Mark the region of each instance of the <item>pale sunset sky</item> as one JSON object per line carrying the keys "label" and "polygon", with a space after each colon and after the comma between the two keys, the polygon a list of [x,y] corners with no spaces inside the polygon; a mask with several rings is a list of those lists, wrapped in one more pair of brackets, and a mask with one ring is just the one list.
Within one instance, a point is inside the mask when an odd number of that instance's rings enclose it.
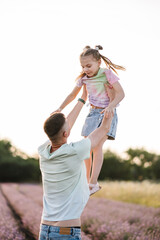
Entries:
{"label": "pale sunset sky", "polygon": [[[61,0],[0,0],[0,80],[1,84],[0,91],[0,139],[9,139],[13,145],[29,155],[37,154],[37,147],[47,139],[43,131],[43,123],[53,110],[56,110],[75,85],[75,78],[79,75],[81,68],[79,61],[79,56],[85,46],[103,45],[101,53],[115,63],[126,67],[126,72],[119,71],[120,82],[125,92],[125,98],[117,109],[119,120],[116,141],[105,141],[104,150],[109,149],[121,154],[130,147],[135,148],[143,147],[147,150],[160,154],[160,142],[159,138],[160,132],[160,96],[159,92],[160,82],[159,72],[160,40],[160,0],[154,0]],[[76,141],[82,139],[81,130],[86,116],[90,109],[85,105],[70,135],[69,141]],[[63,112],[67,115],[77,101],[79,96]]]}

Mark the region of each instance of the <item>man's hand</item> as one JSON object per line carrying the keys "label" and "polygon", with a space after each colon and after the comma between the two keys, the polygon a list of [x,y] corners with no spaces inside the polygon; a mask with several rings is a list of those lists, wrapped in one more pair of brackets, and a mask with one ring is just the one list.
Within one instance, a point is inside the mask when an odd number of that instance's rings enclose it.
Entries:
{"label": "man's hand", "polygon": [[108,118],[113,117],[114,116],[114,112],[115,108],[111,107],[108,106],[108,107],[104,109],[101,113],[104,113],[105,117]]}

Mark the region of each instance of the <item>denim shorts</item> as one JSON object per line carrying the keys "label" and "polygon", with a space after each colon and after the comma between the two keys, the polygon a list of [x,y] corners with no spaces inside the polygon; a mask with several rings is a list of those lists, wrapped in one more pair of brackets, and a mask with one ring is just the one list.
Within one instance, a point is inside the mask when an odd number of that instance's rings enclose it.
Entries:
{"label": "denim shorts", "polygon": [[[87,136],[97,128],[101,125],[104,114],[99,113],[104,109],[91,109],[89,113],[86,118],[85,122],[82,129],[81,135],[83,136]],[[108,136],[108,139],[113,140],[115,139],[117,127],[118,119],[116,111],[116,108],[115,110],[111,125],[109,132],[105,134]]]}
{"label": "denim shorts", "polygon": [[[43,224],[41,224],[40,231],[39,240],[81,240],[81,229],[79,228],[73,227],[70,229],[70,233],[61,232],[60,228],[61,230],[62,228],[55,226],[51,226]],[[67,229],[69,229],[68,227]]]}

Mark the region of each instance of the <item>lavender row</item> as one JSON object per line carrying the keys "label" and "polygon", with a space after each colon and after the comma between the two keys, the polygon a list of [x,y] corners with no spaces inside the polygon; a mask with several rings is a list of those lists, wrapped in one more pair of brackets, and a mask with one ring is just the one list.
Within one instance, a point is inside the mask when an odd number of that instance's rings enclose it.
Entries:
{"label": "lavender row", "polygon": [[85,210],[82,216],[83,229],[84,233],[88,236],[88,239],[97,240],[156,240],[160,240],[160,208],[145,207],[138,205],[107,200],[105,199],[91,198],[87,205]]}
{"label": "lavender row", "polygon": [[25,236],[21,231],[19,228],[19,226],[12,213],[9,207],[8,206],[6,201],[1,192],[0,190],[0,239],[3,240],[25,240]]}
{"label": "lavender row", "polygon": [[[1,187],[4,195],[5,195],[9,202],[12,207],[19,216],[21,218],[24,228],[30,231],[36,239],[38,239],[39,229],[41,219],[42,207],[31,199],[19,191],[19,185],[17,184],[2,184]],[[30,189],[32,192],[32,185],[30,185]]]}
{"label": "lavender row", "polygon": [[[83,240],[160,240],[160,208],[155,209],[151,207],[146,207],[138,205],[108,200],[101,198],[96,198],[92,197],[89,201],[82,216],[82,230],[83,228],[82,237]],[[42,208],[42,187],[37,185],[25,184],[3,184],[2,187],[4,193],[10,202],[12,206],[19,215],[20,216],[25,227],[29,229],[34,235],[37,240],[38,234]]]}
{"label": "lavender row", "polygon": [[[108,200],[100,198],[91,198],[88,203],[84,212],[82,216],[82,222],[84,233],[82,234],[84,240],[92,239],[94,240],[98,239],[115,240],[123,239],[138,240],[153,240],[160,240],[160,208],[155,209],[155,208],[132,204],[115,201]],[[20,188],[25,194],[35,200],[35,196],[31,195],[31,186],[26,184],[24,189],[22,184]],[[42,188],[39,186],[33,186],[36,197],[37,202],[42,193]]]}
{"label": "lavender row", "polygon": [[34,201],[36,203],[40,205],[41,206],[43,205],[42,196],[43,192],[42,187],[42,185],[38,184],[19,184],[18,187],[18,191]]}

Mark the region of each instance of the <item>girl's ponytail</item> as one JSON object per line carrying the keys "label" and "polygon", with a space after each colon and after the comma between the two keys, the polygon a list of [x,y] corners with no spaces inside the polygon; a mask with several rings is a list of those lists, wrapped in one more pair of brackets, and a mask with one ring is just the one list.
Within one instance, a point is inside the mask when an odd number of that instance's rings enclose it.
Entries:
{"label": "girl's ponytail", "polygon": [[[97,61],[102,58],[107,68],[107,69],[111,69],[117,74],[118,74],[116,70],[116,69],[119,70],[126,70],[123,66],[117,65],[112,62],[111,61],[111,60],[104,56],[99,53],[99,50],[103,50],[103,47],[101,45],[97,45],[96,44],[95,49],[91,48],[90,46],[86,46],[83,50],[83,51],[80,56],[80,60],[83,57],[87,56],[92,55]],[[82,70],[81,74],[75,79],[78,80],[80,78],[84,77],[86,75]]]}
{"label": "girl's ponytail", "polygon": [[100,54],[101,57],[105,63],[108,69],[112,69],[116,74],[118,74],[116,70],[114,69],[121,70],[125,71],[126,70],[123,66],[117,65],[111,62],[111,60],[104,56]]}

